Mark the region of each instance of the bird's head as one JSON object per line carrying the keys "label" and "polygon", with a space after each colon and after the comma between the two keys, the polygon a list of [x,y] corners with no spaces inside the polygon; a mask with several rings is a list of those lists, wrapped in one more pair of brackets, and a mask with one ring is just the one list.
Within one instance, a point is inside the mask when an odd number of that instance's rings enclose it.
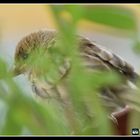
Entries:
{"label": "bird's head", "polygon": [[39,57],[39,49],[41,48],[45,51],[47,47],[48,48],[51,43],[53,43],[54,38],[56,34],[56,32],[52,30],[42,30],[44,31],[40,31],[32,33],[26,36],[22,39],[20,41],[17,45],[16,47],[15,56],[15,66],[13,72],[15,76],[28,72],[29,72],[29,70],[33,68],[32,65],[37,59],[37,57],[32,57],[35,53],[38,54],[38,57],[42,58],[42,56],[41,52]]}

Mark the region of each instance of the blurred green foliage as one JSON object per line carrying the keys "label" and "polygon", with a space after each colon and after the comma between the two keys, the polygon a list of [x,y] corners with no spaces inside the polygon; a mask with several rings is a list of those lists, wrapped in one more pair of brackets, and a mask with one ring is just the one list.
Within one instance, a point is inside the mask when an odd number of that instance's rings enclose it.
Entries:
{"label": "blurred green foliage", "polygon": [[[69,95],[71,99],[72,103],[70,106],[62,108],[60,103],[52,100],[50,101],[45,101],[39,102],[35,99],[30,97],[23,93],[24,92],[14,81],[11,73],[8,72],[7,65],[1,58],[0,61],[0,96],[1,98],[0,103],[2,104],[0,110],[1,119],[0,120],[0,134],[3,135],[113,135],[114,133],[109,119],[108,118],[106,110],[102,106],[100,100],[98,96],[97,88],[101,86],[101,85],[113,83],[115,84],[120,80],[117,76],[111,73],[101,73],[89,74],[81,65],[81,60],[74,54],[78,51],[76,45],[76,40],[74,34],[78,33],[77,32],[77,26],[78,22],[82,19],[88,20],[116,28],[119,28],[125,30],[131,30],[137,34],[137,29],[135,17],[133,11],[117,6],[100,6],[94,5],[90,6],[86,5],[52,5],[51,8],[54,15],[55,20],[62,38],[59,43],[61,54],[65,54],[65,58],[71,58],[73,66],[70,74],[69,89]],[[62,57],[59,52],[57,53],[55,49],[51,51],[54,59],[60,59],[60,62]],[[69,13],[71,17],[71,21],[66,19],[60,14],[65,11]],[[47,68],[50,66],[51,62],[43,62],[38,61],[37,63],[44,66],[47,64]],[[91,115],[90,118],[87,114],[86,110],[88,110]]]}

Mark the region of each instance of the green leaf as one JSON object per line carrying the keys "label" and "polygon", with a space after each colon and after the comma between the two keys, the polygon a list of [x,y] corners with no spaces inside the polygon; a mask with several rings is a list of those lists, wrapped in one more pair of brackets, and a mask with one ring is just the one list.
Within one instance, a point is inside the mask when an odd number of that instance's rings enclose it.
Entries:
{"label": "green leaf", "polygon": [[5,78],[7,74],[7,66],[5,62],[3,62],[5,61],[0,58],[0,79]]}
{"label": "green leaf", "polygon": [[132,11],[128,9],[122,8],[118,6],[83,6],[84,10],[85,10],[84,14],[84,18],[88,20],[96,22],[102,24],[110,26],[117,28],[130,30],[134,30],[136,29],[136,25],[135,22],[136,24],[135,16],[133,12],[134,11]]}
{"label": "green leaf", "polygon": [[54,12],[58,14],[59,14],[64,11],[69,13],[72,16],[73,20],[73,21],[77,21],[84,18],[84,19],[89,20],[93,22],[98,22],[96,23],[102,24],[116,28],[124,29],[129,30],[135,31],[136,29],[136,19],[135,14],[132,10],[122,7],[118,6],[114,6],[110,5],[111,6],[95,5],[83,5],[85,6],[77,5],[59,5],[61,6],[56,5],[54,6],[52,6]]}

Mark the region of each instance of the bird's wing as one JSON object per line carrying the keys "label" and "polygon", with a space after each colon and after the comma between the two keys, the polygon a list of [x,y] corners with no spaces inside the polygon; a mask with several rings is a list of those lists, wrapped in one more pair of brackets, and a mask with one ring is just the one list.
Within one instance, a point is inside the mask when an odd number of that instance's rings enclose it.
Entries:
{"label": "bird's wing", "polygon": [[[111,87],[106,87],[101,90],[101,95],[100,95],[104,100],[105,101],[104,104],[109,107],[114,109],[115,108],[123,108],[128,103],[127,101],[131,102],[131,103],[135,101],[131,101],[134,99],[133,96],[134,91],[133,90],[129,83],[133,84],[135,86],[136,81],[139,79],[139,75],[137,74],[132,66],[120,57],[117,55],[104,49],[103,48],[103,47],[83,37],[79,36],[79,40],[80,54],[84,60],[84,65],[91,70],[99,70],[116,71],[122,77],[123,81],[123,83],[121,83],[118,85]],[[128,100],[127,98],[127,94],[131,96]],[[126,98],[125,100],[125,96],[126,94]],[[140,102],[138,102],[139,104],[140,106]],[[132,97],[131,95],[132,93]]]}
{"label": "bird's wing", "polygon": [[90,62],[91,66],[92,67],[96,67],[94,66],[105,68],[109,70],[110,69],[115,70],[121,74],[125,76],[126,76],[127,79],[133,82],[135,82],[139,76],[138,75],[135,71],[133,66],[132,66],[124,60],[119,56],[111,52],[104,49],[103,48],[102,46],[93,42],[92,42],[89,40],[80,36],[80,43],[79,45],[83,56]]}

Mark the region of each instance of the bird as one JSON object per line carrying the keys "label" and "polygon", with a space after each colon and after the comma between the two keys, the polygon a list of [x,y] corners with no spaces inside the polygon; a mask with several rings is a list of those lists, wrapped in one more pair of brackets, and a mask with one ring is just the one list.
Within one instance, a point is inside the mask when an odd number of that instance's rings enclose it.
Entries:
{"label": "bird", "polygon": [[[54,77],[54,79],[46,76],[46,74],[54,70],[54,67],[48,70],[46,62],[44,67],[40,64],[47,61],[47,59],[52,59],[49,56],[49,48],[51,49],[55,48],[55,45],[59,36],[59,32],[55,30],[42,29],[38,31],[30,33],[21,39],[18,43],[16,47],[15,54],[15,66],[13,72],[15,77],[16,76],[23,74],[27,75],[29,80],[32,85],[33,92],[37,95],[43,99],[53,98],[60,99],[65,98],[65,91],[66,83],[70,71],[72,66],[71,61],[67,58],[63,59],[61,65],[56,68],[57,72],[52,72]],[[105,49],[100,45],[93,41],[88,39],[89,38],[79,35],[75,35],[78,41],[77,45],[79,49],[78,53],[81,59],[82,57],[82,62],[85,68],[90,70],[94,72],[99,71],[110,71],[108,72],[114,71],[119,74],[124,81],[117,85],[110,87],[109,86],[100,88],[100,93],[99,95],[104,104],[107,108],[111,108],[111,113],[118,112],[126,107],[128,103],[133,104],[135,109],[135,102],[132,97],[136,98],[133,93],[137,88],[136,84],[139,78],[139,74],[135,71],[134,67],[118,55],[112,52]],[[40,53],[39,59],[30,56],[35,53],[38,54]],[[62,89],[59,88],[59,82],[61,86],[61,81],[63,81]],[[39,51],[38,48],[43,48],[43,51]],[[60,50],[56,49],[57,53],[61,52]],[[62,54],[65,56],[67,54]],[[27,60],[31,58],[30,61]],[[56,77],[55,74],[56,73]]]}

